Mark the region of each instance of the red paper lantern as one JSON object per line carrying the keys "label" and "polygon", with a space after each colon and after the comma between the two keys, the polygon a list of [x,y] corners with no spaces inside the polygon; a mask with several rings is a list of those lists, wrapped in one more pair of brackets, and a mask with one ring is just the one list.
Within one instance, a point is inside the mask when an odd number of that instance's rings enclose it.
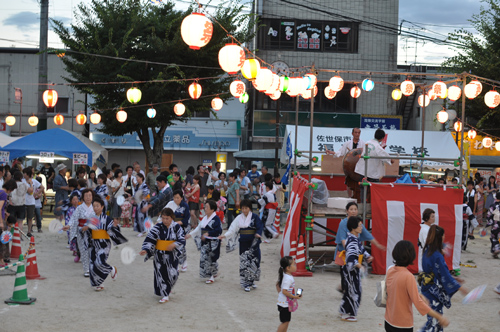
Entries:
{"label": "red paper lantern", "polygon": [[87,119],[86,115],[82,113],[81,113],[76,116],[76,120],[77,124],[82,125],[84,125],[86,123]]}
{"label": "red paper lantern", "polygon": [[193,82],[188,89],[190,97],[195,100],[199,99],[202,93],[202,88],[200,84],[196,82]]}
{"label": "red paper lantern", "polygon": [[190,48],[194,50],[198,50],[202,47],[208,44],[211,39],[213,32],[213,26],[211,22],[204,14],[200,13],[192,13],[183,19],[181,26],[181,36],[183,40]]}
{"label": "red paper lantern", "polygon": [[57,114],[53,119],[55,124],[59,126],[63,124],[64,122],[64,116],[60,114]]}

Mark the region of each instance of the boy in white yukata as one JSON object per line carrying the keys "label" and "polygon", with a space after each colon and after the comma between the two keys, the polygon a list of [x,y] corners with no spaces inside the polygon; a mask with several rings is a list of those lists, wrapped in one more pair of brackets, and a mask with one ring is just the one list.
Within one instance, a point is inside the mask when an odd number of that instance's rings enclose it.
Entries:
{"label": "boy in white yukata", "polygon": [[[271,181],[267,181],[265,185],[266,192],[264,194],[258,201],[259,206],[262,217],[262,222],[264,225],[264,234],[267,239],[278,238],[279,234],[275,229],[273,225],[274,223],[276,213],[276,209],[278,205],[276,201],[275,196],[273,190],[274,185]],[[269,240],[264,240],[265,243],[269,243]]]}

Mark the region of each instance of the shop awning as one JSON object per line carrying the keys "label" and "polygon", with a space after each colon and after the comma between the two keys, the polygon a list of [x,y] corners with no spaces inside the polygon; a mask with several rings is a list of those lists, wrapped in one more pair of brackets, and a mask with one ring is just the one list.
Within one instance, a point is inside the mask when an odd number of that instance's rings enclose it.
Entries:
{"label": "shop awning", "polygon": [[[313,130],[313,151],[320,151],[312,154],[318,157],[319,161],[315,165],[321,165],[321,155],[326,148],[330,150],[339,151],[342,145],[346,142],[352,139],[352,128],[335,128],[315,127]],[[431,158],[456,159],[460,158],[460,152],[450,132],[432,131],[424,131],[424,149],[425,155]],[[384,130],[388,134],[386,151],[392,154],[407,154],[416,156],[421,153],[422,135],[422,131]],[[310,127],[306,126],[298,126],[297,147],[300,152],[308,154],[310,141]],[[450,161],[425,161],[424,166],[429,169],[459,169]],[[361,129],[361,139],[366,142],[374,137],[375,129]],[[287,125],[286,130],[287,135],[290,134],[290,140],[294,151],[295,149],[295,126],[291,125]],[[420,165],[420,161],[409,160],[400,160],[400,166]],[[308,158],[297,158],[297,165],[308,165]],[[280,156],[282,163],[288,163],[288,158],[284,152]],[[286,150],[286,135],[283,142],[282,151]]]}

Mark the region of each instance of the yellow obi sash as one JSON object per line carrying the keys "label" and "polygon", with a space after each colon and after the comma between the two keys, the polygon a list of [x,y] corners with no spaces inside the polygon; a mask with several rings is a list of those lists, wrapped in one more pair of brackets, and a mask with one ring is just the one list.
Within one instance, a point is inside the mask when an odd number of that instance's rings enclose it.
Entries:
{"label": "yellow obi sash", "polygon": [[106,230],[102,229],[97,229],[99,230],[92,230],[92,239],[110,239],[109,235]]}
{"label": "yellow obi sash", "polygon": [[255,234],[256,232],[256,230],[240,230],[240,234]]}
{"label": "yellow obi sash", "polygon": [[158,239],[155,248],[158,250],[162,251],[166,251],[168,246],[171,244],[175,242],[176,241],[159,240]]}
{"label": "yellow obi sash", "polygon": [[[346,251],[344,250],[342,251],[338,254],[339,258],[343,260],[345,265],[346,261]],[[361,253],[358,257],[358,262],[361,264],[363,260],[364,255],[362,254]]]}

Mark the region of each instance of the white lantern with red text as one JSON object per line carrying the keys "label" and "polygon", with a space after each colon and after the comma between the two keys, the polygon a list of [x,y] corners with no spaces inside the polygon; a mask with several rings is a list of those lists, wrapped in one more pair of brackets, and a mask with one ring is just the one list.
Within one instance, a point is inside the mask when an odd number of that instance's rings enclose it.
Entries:
{"label": "white lantern with red text", "polygon": [[434,90],[432,89],[430,89],[427,94],[430,100],[433,101],[437,99],[438,97],[434,92]]}
{"label": "white lantern with red text", "polygon": [[500,95],[497,91],[493,90],[491,90],[485,94],[484,100],[486,105],[490,108],[495,108],[500,105]]}
{"label": "white lantern with red text", "polygon": [[465,86],[464,91],[465,94],[467,98],[472,99],[476,98],[482,91],[482,86],[481,82],[477,81],[478,80],[473,80]]}
{"label": "white lantern with red text", "polygon": [[448,90],[448,97],[451,101],[455,101],[459,99],[461,96],[462,91],[461,90],[457,85],[453,85],[455,86],[451,86]]}
{"label": "white lantern with red text", "polygon": [[462,122],[460,121],[456,121],[454,125],[454,128],[456,132],[461,132],[462,128]]}
{"label": "white lantern with red text", "polygon": [[126,111],[125,111],[122,109],[116,113],[116,118],[118,122],[122,123],[126,121],[128,116]]}
{"label": "white lantern with red text", "polygon": [[178,116],[182,116],[185,112],[185,107],[182,103],[178,102],[174,107],[174,113]]}
{"label": "white lantern with red text", "polygon": [[332,89],[336,92],[337,92],[341,91],[344,85],[344,80],[338,75],[331,78],[329,84]]}
{"label": "white lantern with red text", "polygon": [[246,90],[246,87],[244,83],[240,80],[234,80],[230,85],[230,92],[235,98],[239,98]]}
{"label": "white lantern with red text", "polygon": [[278,100],[281,96],[281,91],[277,90],[271,95],[270,94],[270,98],[273,100]]}
{"label": "white lantern with red text", "polygon": [[223,101],[219,97],[215,97],[217,98],[212,99],[211,104],[212,109],[214,109],[216,111],[220,110],[223,106]]}
{"label": "white lantern with red text", "polygon": [[259,91],[265,91],[269,88],[270,88],[273,82],[273,72],[269,69],[265,67],[261,67],[259,73],[256,78],[252,83],[255,88]]}
{"label": "white lantern with red text", "polygon": [[443,123],[444,123],[448,120],[449,116],[447,112],[443,109],[437,113],[437,118],[438,122]]}
{"label": "white lantern with red text", "polygon": [[468,131],[468,135],[469,139],[473,140],[477,135],[476,131],[472,129]]}
{"label": "white lantern with red text", "polygon": [[272,76],[273,78],[272,83],[269,88],[264,91],[266,95],[270,96],[274,94],[277,90],[278,91],[280,83],[280,78],[278,75],[273,73]]}
{"label": "white lantern with red text", "polygon": [[492,146],[493,142],[491,138],[489,137],[484,137],[482,141],[483,146],[486,148],[490,148]]}
{"label": "white lantern with red text", "polygon": [[204,14],[200,13],[192,13],[184,18],[181,25],[181,36],[183,40],[190,48],[194,50],[198,50],[202,47],[208,44],[211,39],[213,32],[213,26],[211,22]]}
{"label": "white lantern with red text", "polygon": [[307,100],[311,98],[311,94],[313,90],[314,92],[313,94],[315,98],[318,92],[318,87],[316,86],[315,85],[312,89],[306,90],[301,93],[302,97]]}
{"label": "white lantern with red text", "polygon": [[495,149],[498,151],[500,151],[500,142],[496,142],[495,145]]}
{"label": "white lantern with red text", "polygon": [[193,83],[189,85],[188,91],[191,98],[195,100],[199,99],[202,93],[202,88],[200,84],[196,82],[193,82]]}
{"label": "white lantern with red text", "polygon": [[[418,98],[418,104],[421,106],[419,107],[428,107],[430,102],[430,98],[426,95],[420,94]],[[424,105],[425,102],[425,106]]]}
{"label": "white lantern with red text", "polygon": [[295,97],[300,94],[302,86],[301,82],[302,82],[301,78],[290,78],[289,81],[289,86],[287,91],[285,92],[291,97]]}
{"label": "white lantern with red text", "polygon": [[324,95],[325,93],[326,98],[331,99],[332,99],[336,96],[337,92],[333,90],[333,87],[332,89],[330,85],[326,86],[324,90]]}
{"label": "white lantern with red text", "polygon": [[414,93],[415,89],[415,87],[414,83],[410,80],[409,81],[408,79],[401,83],[401,91],[403,95],[408,96],[409,96]]}
{"label": "white lantern with red text", "polygon": [[92,124],[96,124],[100,123],[101,119],[101,115],[95,111],[93,111],[95,112],[90,115],[90,121]]}
{"label": "white lantern with red text", "polygon": [[245,53],[242,47],[234,43],[230,43],[221,48],[218,55],[219,62],[220,66],[223,70],[229,74],[236,74],[241,68],[246,60]]}
{"label": "white lantern with red text", "polygon": [[351,88],[350,93],[352,97],[356,99],[357,98],[361,95],[361,90],[356,84],[355,86]]}
{"label": "white lantern with red text", "polygon": [[446,98],[447,94],[447,87],[445,83],[441,81],[437,81],[439,82],[434,83],[432,87],[432,89],[437,96],[438,97],[442,99]]}

